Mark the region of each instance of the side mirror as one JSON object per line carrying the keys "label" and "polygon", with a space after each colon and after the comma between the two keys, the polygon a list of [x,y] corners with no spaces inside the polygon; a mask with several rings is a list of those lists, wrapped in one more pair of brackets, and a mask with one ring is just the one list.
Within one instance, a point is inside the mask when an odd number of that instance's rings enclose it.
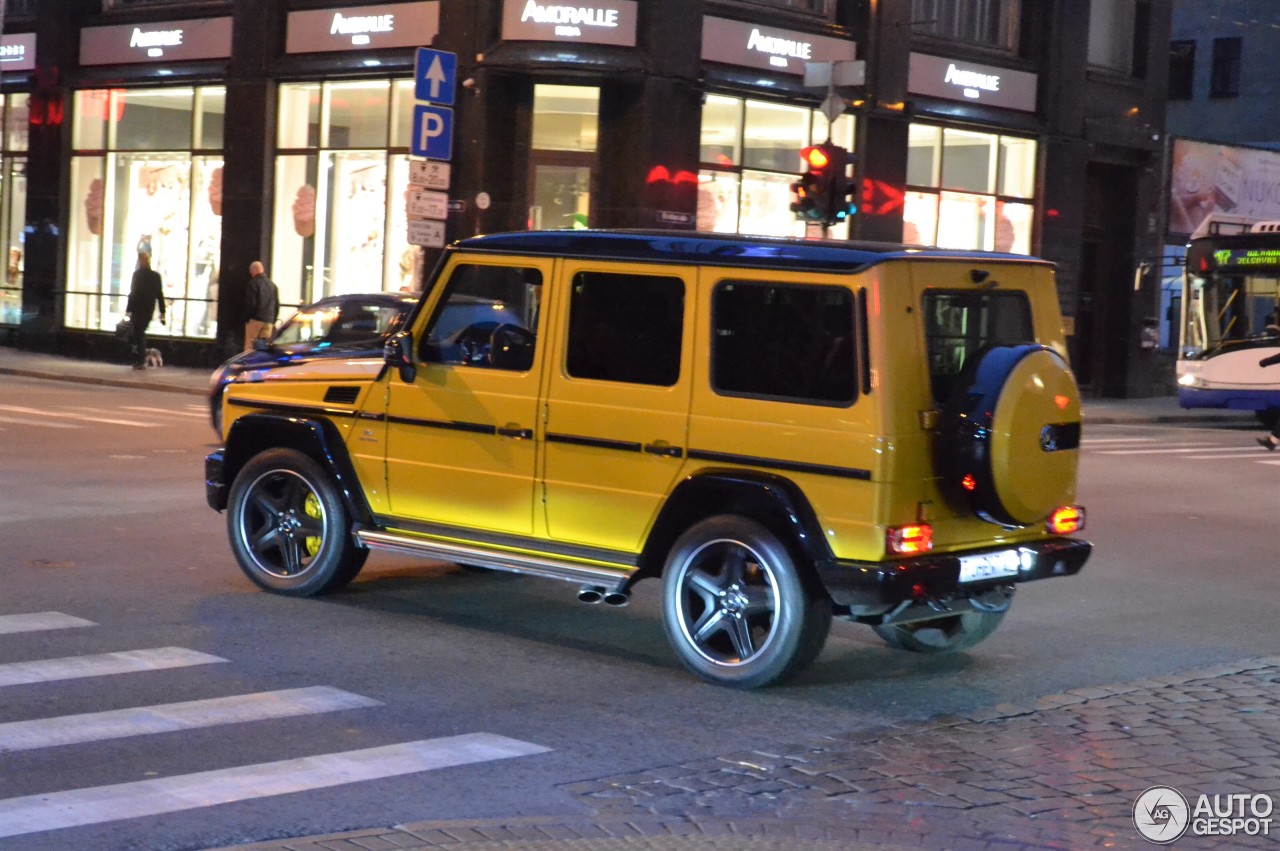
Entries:
{"label": "side mirror", "polygon": [[401,331],[390,336],[385,343],[384,352],[384,361],[390,367],[397,369],[401,380],[407,383],[412,383],[416,378],[416,370],[413,359],[413,342],[411,332]]}

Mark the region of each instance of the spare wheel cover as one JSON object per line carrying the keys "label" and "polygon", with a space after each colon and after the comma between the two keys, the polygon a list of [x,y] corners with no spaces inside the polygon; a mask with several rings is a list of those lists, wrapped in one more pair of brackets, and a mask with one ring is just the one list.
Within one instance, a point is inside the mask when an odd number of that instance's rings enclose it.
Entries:
{"label": "spare wheel cover", "polygon": [[[1054,509],[1074,500],[1081,418],[1079,392],[1069,366],[1057,352],[1037,344],[995,347],[982,355],[966,391],[955,398],[943,421],[948,483],[965,495],[972,510],[985,519],[1006,526],[1024,526],[1044,520]],[[967,476],[971,487],[962,485]]]}

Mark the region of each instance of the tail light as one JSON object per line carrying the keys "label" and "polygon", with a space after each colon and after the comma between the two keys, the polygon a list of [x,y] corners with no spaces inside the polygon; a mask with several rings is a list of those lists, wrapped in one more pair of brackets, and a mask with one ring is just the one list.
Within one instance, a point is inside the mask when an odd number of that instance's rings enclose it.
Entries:
{"label": "tail light", "polygon": [[896,555],[915,555],[927,552],[932,549],[932,527],[927,524],[915,524],[898,527],[890,527],[887,531],[886,541],[888,554]]}
{"label": "tail light", "polygon": [[1046,530],[1051,533],[1061,535],[1071,534],[1083,530],[1085,525],[1085,510],[1083,506],[1062,506],[1052,512],[1046,522]]}

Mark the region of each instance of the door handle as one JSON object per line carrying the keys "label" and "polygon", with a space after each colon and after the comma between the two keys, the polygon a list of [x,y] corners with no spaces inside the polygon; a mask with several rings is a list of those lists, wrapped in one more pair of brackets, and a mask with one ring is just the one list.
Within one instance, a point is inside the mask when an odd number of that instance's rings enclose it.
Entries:
{"label": "door handle", "polygon": [[505,426],[496,428],[496,435],[503,437],[507,437],[519,440],[532,439],[533,433],[531,429],[521,427],[515,423],[510,423]]}
{"label": "door handle", "polygon": [[644,445],[643,451],[647,454],[673,458],[679,458],[683,457],[683,450],[679,447],[662,440],[658,440]]}

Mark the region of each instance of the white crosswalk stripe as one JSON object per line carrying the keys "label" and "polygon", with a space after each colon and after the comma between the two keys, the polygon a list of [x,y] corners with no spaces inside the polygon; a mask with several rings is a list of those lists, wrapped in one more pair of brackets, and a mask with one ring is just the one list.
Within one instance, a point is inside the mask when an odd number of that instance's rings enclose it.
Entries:
{"label": "white crosswalk stripe", "polygon": [[229,660],[200,652],[177,647],[165,647],[153,649],[128,651],[25,662],[0,664],[0,687],[31,684],[123,673],[158,670],[214,663],[223,663]]}
{"label": "white crosswalk stripe", "polygon": [[122,419],[113,417],[97,416],[90,416],[80,413],[70,413],[11,405],[0,405],[0,410],[12,413],[26,414],[41,418],[43,426],[44,418],[72,419],[89,422],[137,427],[150,428],[161,427],[159,423]]}
{"label": "white crosswalk stripe", "polygon": [[0,801],[0,837],[163,814],[445,768],[548,752],[549,748],[488,733],[477,733],[315,756],[106,786],[33,795]]}
{"label": "white crosswalk stripe", "polygon": [[0,615],[0,635],[78,627],[96,626],[94,622],[56,612],[51,611],[47,612],[5,615]]}
{"label": "white crosswalk stripe", "polygon": [[29,419],[20,419],[9,417],[0,416],[0,423],[5,423],[13,425],[24,425],[28,426],[37,425],[42,428],[59,429],[80,429],[86,426],[73,423],[47,422],[39,422]]}
{"label": "white crosswalk stripe", "polygon": [[[190,810],[549,752],[550,748],[490,733],[478,732],[178,775],[77,789],[54,790],[0,800],[0,839]],[[378,700],[327,686],[311,686],[0,723],[0,754],[64,747],[156,734],[178,734],[214,727],[310,716],[382,706]],[[0,664],[0,687],[228,662],[220,657],[179,647],[159,648]],[[56,611],[0,615],[0,636],[97,625],[92,622]]]}
{"label": "white crosswalk stripe", "polygon": [[208,418],[209,414],[207,410],[186,410],[178,411],[160,408],[141,406],[122,406],[121,410],[126,411],[134,411],[146,413],[151,413],[168,416],[185,417],[203,419]]}
{"label": "white crosswalk stripe", "polygon": [[382,705],[378,701],[330,687],[319,686],[148,706],[13,722],[0,724],[0,752],[26,750],[263,720],[290,717]]}

